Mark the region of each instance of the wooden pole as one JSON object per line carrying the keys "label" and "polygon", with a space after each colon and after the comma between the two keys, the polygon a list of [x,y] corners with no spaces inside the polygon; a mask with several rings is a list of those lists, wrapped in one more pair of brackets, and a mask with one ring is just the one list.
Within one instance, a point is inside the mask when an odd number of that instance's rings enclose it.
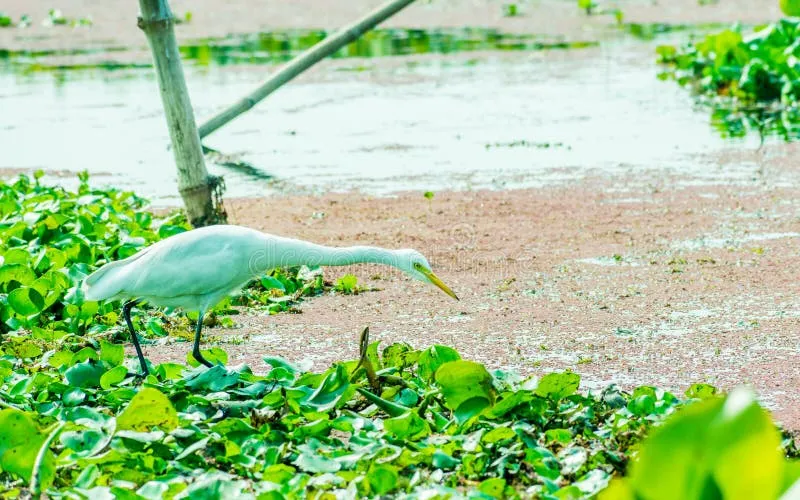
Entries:
{"label": "wooden pole", "polygon": [[341,29],[292,60],[271,76],[267,81],[254,91],[227,109],[216,115],[201,125],[199,131],[200,137],[204,138],[243,113],[254,107],[257,103],[282,86],[318,62],[356,39],[413,2],[415,0],[391,0],[379,7],[353,23]]}
{"label": "wooden pole", "polygon": [[138,20],[138,27],[144,31],[151,48],[164,110],[170,135],[178,173],[178,186],[191,224],[197,227],[225,221],[224,212],[215,210],[212,194],[218,194],[219,178],[209,177],[205,164],[200,140],[187,88],[173,27],[174,18],[166,0],[139,0],[141,15]]}

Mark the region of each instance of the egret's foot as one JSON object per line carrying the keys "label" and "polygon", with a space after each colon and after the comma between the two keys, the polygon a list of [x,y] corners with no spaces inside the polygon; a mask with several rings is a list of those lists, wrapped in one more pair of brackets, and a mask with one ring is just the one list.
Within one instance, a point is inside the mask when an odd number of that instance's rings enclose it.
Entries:
{"label": "egret's foot", "polygon": [[214,365],[204,358],[199,350],[195,350],[192,354],[195,359],[196,360],[203,365],[209,368],[213,367]]}

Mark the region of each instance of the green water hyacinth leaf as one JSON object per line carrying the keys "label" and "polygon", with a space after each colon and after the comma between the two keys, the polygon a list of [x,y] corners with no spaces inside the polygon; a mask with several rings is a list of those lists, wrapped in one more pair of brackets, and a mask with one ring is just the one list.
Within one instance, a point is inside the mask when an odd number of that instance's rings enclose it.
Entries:
{"label": "green water hyacinth leaf", "polygon": [[535,391],[537,395],[556,401],[568,396],[576,392],[580,384],[580,375],[568,371],[561,373],[550,373],[541,378]]}
{"label": "green water hyacinth leaf", "polygon": [[267,290],[274,289],[285,291],[285,287],[281,281],[271,276],[266,276],[261,279],[261,283],[263,287]]}
{"label": "green water hyacinth leaf", "polygon": [[475,399],[485,401],[485,407],[490,406],[494,399],[494,391],[492,387],[492,377],[483,365],[475,362],[459,360],[443,364],[436,372],[435,379],[441,389],[447,406],[452,409],[456,409],[465,402]]}
{"label": "green water hyacinth leaf", "polygon": [[338,279],[335,284],[335,288],[343,293],[347,294],[351,294],[357,291],[358,287],[357,282],[358,280],[356,276],[351,274],[347,274]]}
{"label": "green water hyacinth leaf", "polygon": [[703,399],[708,399],[713,397],[717,395],[717,388],[708,384],[699,383],[691,385],[685,392],[685,395],[690,398]]}
{"label": "green water hyacinth leaf", "polygon": [[96,387],[100,385],[100,379],[106,370],[100,363],[92,359],[74,364],[65,373],[65,377],[68,383],[74,387],[85,388]]}
{"label": "green water hyacinth leaf", "polygon": [[173,498],[177,500],[181,499],[204,500],[231,499],[244,499],[249,497],[242,494],[247,486],[247,482],[234,480],[217,478],[201,478],[179,494]]}
{"label": "green water hyacinth leaf", "polygon": [[302,404],[311,407],[320,412],[328,411],[341,403],[347,395],[351,394],[355,389],[349,382],[349,377],[343,364],[338,364],[335,369],[325,377],[318,387]]}
{"label": "green water hyacinth leaf", "polygon": [[337,472],[341,469],[341,465],[337,461],[318,455],[306,452],[302,452],[294,463],[300,469],[306,472],[313,473],[333,473]]}
{"label": "green water hyacinth leaf", "polygon": [[[24,412],[12,409],[0,410],[0,469],[18,476],[30,484],[33,467],[40,448],[47,437],[46,433],[41,432],[32,418]],[[55,475],[55,458],[51,452],[47,451],[40,472],[40,480],[44,486],[51,484]]]}
{"label": "green water hyacinth leaf", "polygon": [[32,418],[24,412],[13,409],[5,409],[0,412],[0,458],[7,450],[24,443],[32,436],[36,436],[40,435],[38,427]]}
{"label": "green water hyacinth leaf", "polygon": [[460,425],[468,421],[472,418],[482,414],[485,410],[491,406],[491,401],[485,397],[481,396],[477,396],[464,401],[455,409],[454,414],[456,420]]}
{"label": "green water hyacinth leaf", "polygon": [[27,286],[23,286],[13,290],[8,296],[8,303],[15,311],[22,316],[30,316],[37,314],[43,310],[45,306],[45,302],[43,296],[35,289]]}
{"label": "green water hyacinth leaf", "polygon": [[101,340],[100,343],[100,360],[113,367],[123,364],[124,359],[124,347],[120,344],[114,344]]}
{"label": "green water hyacinth leaf", "polygon": [[493,444],[502,441],[508,440],[516,437],[515,431],[509,427],[505,426],[498,426],[490,431],[483,435],[482,441],[486,443]]}
{"label": "green water hyacinth leaf", "polygon": [[132,430],[142,432],[148,431],[155,427],[168,431],[175,429],[178,425],[177,412],[167,397],[155,388],[146,387],[140,390],[121,414],[117,418],[117,430]]}
{"label": "green water hyacinth leaf", "polygon": [[479,484],[478,488],[480,492],[490,497],[500,499],[505,497],[504,493],[506,485],[506,481],[501,478],[492,478],[483,481]]}
{"label": "green water hyacinth leaf", "polygon": [[[224,350],[217,347],[213,347],[209,349],[201,349],[201,353],[206,360],[213,364],[217,364],[226,365],[228,360],[228,355]],[[190,351],[186,356],[187,365],[188,364],[193,367],[197,367],[201,365],[193,356]]]}
{"label": "green water hyacinth leaf", "polygon": [[357,391],[369,401],[385,412],[389,415],[395,417],[403,415],[408,412],[411,408],[384,399],[362,388],[358,388]]}
{"label": "green water hyacinth leaf", "polygon": [[371,467],[367,474],[371,492],[376,495],[384,495],[394,490],[397,485],[399,478],[397,468],[389,465],[376,465]]}
{"label": "green water hyacinth leaf", "polygon": [[202,367],[196,368],[186,376],[186,385],[189,389],[198,390],[222,391],[234,385],[239,381],[240,375],[233,371],[226,370],[223,366],[217,365],[210,368]]}
{"label": "green water hyacinth leaf", "polygon": [[[34,439],[29,439],[25,444],[19,445],[8,450],[3,454],[0,460],[0,468],[6,471],[14,474],[22,478],[30,485],[37,455],[47,436],[43,435]],[[47,450],[39,469],[39,477],[40,487],[47,488],[52,483],[55,476],[56,466],[56,461],[54,456],[51,451]]]}
{"label": "green water hyacinth leaf", "polygon": [[397,417],[384,420],[384,429],[393,436],[398,439],[404,440],[408,439],[414,441],[418,440],[429,435],[431,431],[428,423],[413,411],[409,411]]}
{"label": "green water hyacinth leaf", "polygon": [[32,342],[23,342],[13,347],[14,354],[19,358],[22,359],[36,358],[42,354],[42,349],[38,346]]}
{"label": "green water hyacinth leaf", "polygon": [[446,346],[438,345],[434,345],[424,351],[419,355],[418,362],[418,371],[420,376],[424,379],[429,380],[433,380],[434,375],[440,366],[451,361],[457,361],[462,359],[455,349]]}
{"label": "green water hyacinth leaf", "polygon": [[7,259],[5,260],[6,264],[0,267],[0,285],[4,285],[13,281],[15,281],[23,285],[29,285],[37,278],[35,272],[26,265],[20,263],[18,264],[9,264]]}
{"label": "green water hyacinth leaf", "polygon": [[684,409],[645,441],[625,486],[617,486],[602,498],[633,498],[637,496],[655,500],[673,498],[704,498],[712,491],[720,498],[733,499],[764,498],[778,499],[783,478],[783,458],[779,450],[780,437],[766,412],[761,408],[747,389],[736,389],[726,399],[714,398],[694,404]]}
{"label": "green water hyacinth leaf", "polygon": [[100,379],[100,386],[104,389],[108,389],[115,385],[121,383],[126,377],[128,372],[126,366],[115,366],[103,374]]}

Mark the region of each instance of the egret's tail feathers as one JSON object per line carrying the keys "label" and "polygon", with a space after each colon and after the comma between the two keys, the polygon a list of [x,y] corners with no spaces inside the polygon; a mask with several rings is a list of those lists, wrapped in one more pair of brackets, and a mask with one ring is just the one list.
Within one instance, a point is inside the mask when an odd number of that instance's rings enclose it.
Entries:
{"label": "egret's tail feathers", "polygon": [[87,277],[82,284],[82,289],[85,299],[91,301],[107,300],[116,296],[123,292],[125,277],[127,274],[127,265],[136,260],[146,253],[146,249],[132,256],[125,259],[109,263],[103,266]]}

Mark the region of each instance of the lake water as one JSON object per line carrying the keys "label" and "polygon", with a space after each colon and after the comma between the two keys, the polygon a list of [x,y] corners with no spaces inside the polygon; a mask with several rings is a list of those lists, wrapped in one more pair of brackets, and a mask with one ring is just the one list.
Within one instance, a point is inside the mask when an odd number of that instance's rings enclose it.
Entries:
{"label": "lake water", "polygon": [[[204,144],[250,164],[252,169],[230,168],[209,162],[209,171],[225,176],[229,196],[256,196],[277,193],[356,189],[380,195],[394,191],[525,187],[567,182],[586,177],[651,172],[653,176],[678,173],[687,182],[715,182],[747,178],[759,167],[753,164],[711,165],[702,159],[724,148],[757,148],[758,137],[726,140],[709,124],[709,110],[695,108],[690,94],[673,82],[656,79],[655,42],[623,36],[595,46],[496,34],[468,46],[454,38],[428,36],[423,42],[376,35],[358,50],[344,51],[299,80],[285,86],[252,110],[205,139]],[[69,63],[40,64],[47,54],[7,54],[0,62],[0,168],[44,169],[50,177],[70,184],[70,173],[88,169],[99,183],[132,188],[162,204],[178,203],[174,165],[155,81],[146,59],[115,63],[123,52],[111,52],[88,65],[81,58],[97,59],[96,54],[67,54]],[[254,89],[277,65],[306,46],[277,43],[274,37],[263,39],[211,41],[183,49],[191,96],[199,123]]]}

